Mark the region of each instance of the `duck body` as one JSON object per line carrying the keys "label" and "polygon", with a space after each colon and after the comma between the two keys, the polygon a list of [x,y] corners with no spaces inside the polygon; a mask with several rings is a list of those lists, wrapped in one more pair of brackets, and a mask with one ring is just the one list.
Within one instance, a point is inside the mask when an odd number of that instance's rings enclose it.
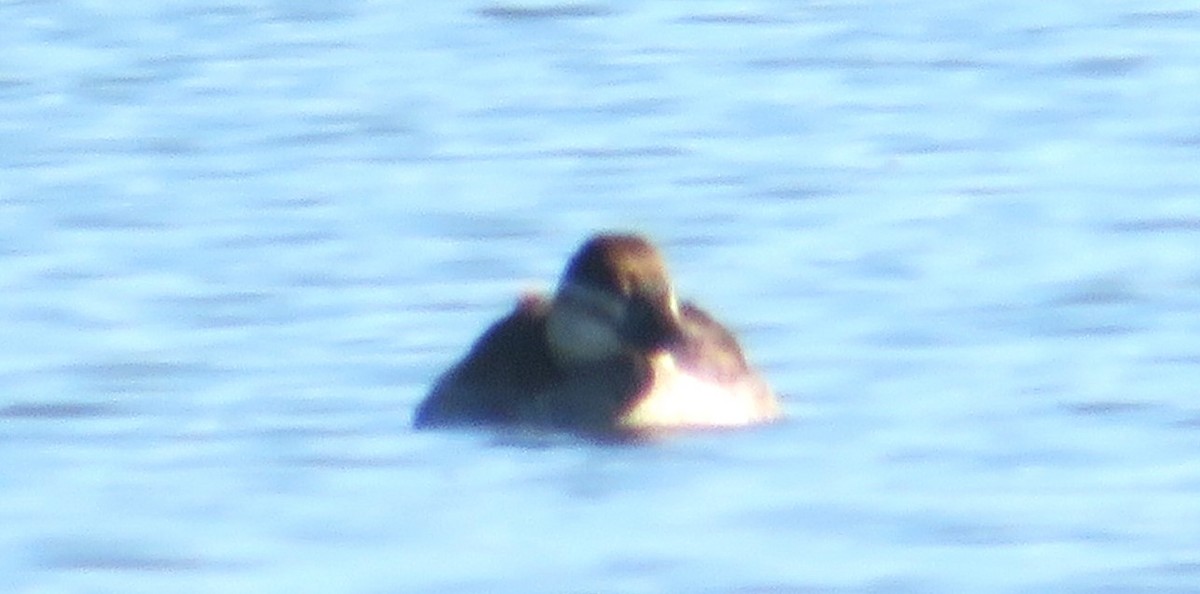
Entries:
{"label": "duck body", "polygon": [[572,259],[555,296],[526,295],[511,312],[490,327],[475,343],[464,358],[440,377],[418,409],[413,423],[418,427],[473,426],[529,426],[588,432],[630,431],[746,425],[774,420],[782,414],[777,399],[761,376],[748,364],[734,335],[693,303],[676,301],[659,254],[644,238],[628,235],[600,235],[587,242]]}

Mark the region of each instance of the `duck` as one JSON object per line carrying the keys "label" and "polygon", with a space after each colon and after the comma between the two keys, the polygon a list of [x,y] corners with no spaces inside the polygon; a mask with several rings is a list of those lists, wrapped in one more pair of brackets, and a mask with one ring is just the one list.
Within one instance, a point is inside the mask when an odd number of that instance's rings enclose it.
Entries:
{"label": "duck", "polygon": [[662,253],[643,235],[611,232],[590,236],[569,259],[553,295],[528,293],[520,297],[512,311],[488,328],[459,361],[442,374],[416,409],[413,422],[416,428],[473,427],[525,427],[603,434],[634,434],[654,431],[746,426],[771,422],[782,418],[781,402],[756,368],[749,364],[735,334],[694,303],[678,300]]}

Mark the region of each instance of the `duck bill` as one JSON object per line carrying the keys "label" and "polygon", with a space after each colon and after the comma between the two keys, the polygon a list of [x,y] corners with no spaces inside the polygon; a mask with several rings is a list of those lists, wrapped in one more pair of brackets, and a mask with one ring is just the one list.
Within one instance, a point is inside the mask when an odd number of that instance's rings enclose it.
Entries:
{"label": "duck bill", "polygon": [[639,299],[634,298],[631,303],[623,325],[622,332],[626,341],[638,349],[647,352],[667,350],[684,339],[682,322],[677,307],[673,307],[671,303],[658,300]]}

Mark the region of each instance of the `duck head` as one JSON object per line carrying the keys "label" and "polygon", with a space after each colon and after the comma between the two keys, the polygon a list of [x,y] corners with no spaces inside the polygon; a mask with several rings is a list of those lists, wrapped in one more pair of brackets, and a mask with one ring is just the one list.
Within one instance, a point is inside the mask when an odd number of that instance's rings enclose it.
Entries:
{"label": "duck head", "polygon": [[591,238],[571,258],[561,278],[547,322],[547,338],[554,357],[560,363],[568,365],[600,361],[628,353],[649,354],[667,347],[682,336],[680,309],[661,254],[650,242],[637,235],[604,234]]}

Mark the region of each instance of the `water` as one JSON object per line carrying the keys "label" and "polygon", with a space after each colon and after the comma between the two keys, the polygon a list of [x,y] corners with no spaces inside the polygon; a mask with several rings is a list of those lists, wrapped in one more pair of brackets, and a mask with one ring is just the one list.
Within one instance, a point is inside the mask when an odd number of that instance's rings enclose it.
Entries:
{"label": "water", "polygon": [[[1200,592],[1200,243],[1200,10],[1186,2],[1018,3],[853,2],[339,3],[0,1],[0,527],[0,576],[10,592],[1096,592]],[[664,246],[680,288],[734,327],[786,402],[791,418],[778,426],[626,447],[470,433],[412,433],[409,416],[431,381],[524,289],[546,287],[584,236],[605,228],[643,230]]]}

